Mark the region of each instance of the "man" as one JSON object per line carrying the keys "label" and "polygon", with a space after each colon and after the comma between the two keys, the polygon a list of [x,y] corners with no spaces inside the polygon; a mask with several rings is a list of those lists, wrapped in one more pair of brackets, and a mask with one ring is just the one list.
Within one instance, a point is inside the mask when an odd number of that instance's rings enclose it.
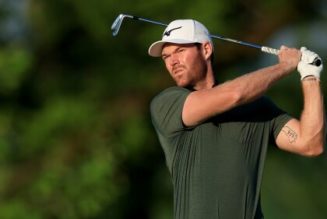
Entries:
{"label": "man", "polygon": [[[149,55],[156,57],[162,57],[167,69],[177,86],[166,89],[154,98],[151,103],[151,114],[153,123],[166,157],[166,162],[172,178],[174,193],[174,219],[254,219],[263,218],[260,203],[260,188],[267,147],[270,141],[274,142],[280,149],[306,156],[317,156],[323,152],[324,140],[324,118],[323,99],[320,87],[320,73],[323,67],[310,64],[320,56],[303,47],[299,50],[282,46],[278,55],[279,63],[241,76],[233,80],[217,85],[212,67],[213,45],[207,29],[199,22],[192,20],[177,20],[170,23],[164,32],[162,40],[152,44],[149,49]],[[291,117],[276,106],[263,95],[273,84],[293,72],[297,68],[300,73],[304,99],[304,106],[300,120]]]}

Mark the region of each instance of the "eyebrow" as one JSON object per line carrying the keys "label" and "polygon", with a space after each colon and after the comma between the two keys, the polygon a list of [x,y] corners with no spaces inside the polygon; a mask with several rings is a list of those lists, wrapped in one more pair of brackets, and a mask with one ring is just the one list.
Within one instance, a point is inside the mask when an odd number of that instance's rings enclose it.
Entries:
{"label": "eyebrow", "polygon": [[[171,53],[177,52],[176,51],[180,48],[185,46],[180,45],[176,45],[176,47]],[[161,55],[161,57],[168,56],[169,54],[163,52]]]}

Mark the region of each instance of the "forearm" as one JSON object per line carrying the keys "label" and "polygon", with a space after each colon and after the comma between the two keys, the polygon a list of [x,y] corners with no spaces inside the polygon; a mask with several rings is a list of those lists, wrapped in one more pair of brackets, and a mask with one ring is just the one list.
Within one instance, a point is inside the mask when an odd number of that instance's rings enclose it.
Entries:
{"label": "forearm", "polygon": [[302,84],[304,103],[304,108],[300,120],[300,140],[304,142],[304,146],[308,150],[312,152],[316,151],[317,153],[323,149],[325,138],[325,121],[324,110],[323,97],[320,86],[320,81],[312,77],[303,80]]}
{"label": "forearm", "polygon": [[320,87],[319,80],[312,78],[305,79],[302,81],[302,85],[304,100],[304,108],[300,120],[292,119],[285,125],[280,133],[277,138],[276,142],[279,148],[295,153],[300,154],[306,156],[316,156],[322,153],[324,148],[325,136],[325,122],[323,98],[322,93]]}
{"label": "forearm", "polygon": [[275,65],[261,69],[251,73],[246,74],[231,81],[224,84],[224,86],[230,86],[231,89],[238,92],[239,96],[238,105],[240,105],[251,101],[261,96],[276,82],[290,73],[294,69],[290,69],[287,65],[280,63]]}
{"label": "forearm", "polygon": [[194,126],[211,117],[226,111],[237,106],[244,104],[253,100],[264,94],[274,83],[289,74],[293,69],[282,63],[280,63],[275,65],[261,69],[251,73],[246,74],[235,79],[222,84],[210,89],[193,92],[189,95],[185,102],[183,112],[183,121],[186,126]]}

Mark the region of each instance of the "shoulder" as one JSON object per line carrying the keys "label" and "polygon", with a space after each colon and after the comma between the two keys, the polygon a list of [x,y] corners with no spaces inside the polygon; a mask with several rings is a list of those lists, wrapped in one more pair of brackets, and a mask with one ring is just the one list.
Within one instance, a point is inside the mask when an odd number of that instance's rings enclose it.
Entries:
{"label": "shoulder", "polygon": [[267,117],[269,117],[272,131],[274,138],[275,140],[282,129],[284,125],[290,121],[293,117],[283,110],[277,106],[277,104],[273,102],[273,101],[266,97],[262,99],[264,106],[264,111],[262,112],[267,112]]}
{"label": "shoulder", "polygon": [[185,100],[188,95],[191,91],[187,89],[179,87],[172,87],[166,89],[155,96],[151,102],[150,109],[151,116],[152,122],[156,130],[167,135],[169,135],[175,132],[184,128],[182,121],[182,112]]}
{"label": "shoulder", "polygon": [[265,96],[264,96],[254,100],[254,101],[238,107],[237,108],[238,111],[243,111],[252,113],[268,115],[273,114],[279,114],[283,112],[272,100]]}
{"label": "shoulder", "polygon": [[265,96],[262,97],[258,99],[258,100],[254,102],[254,107],[258,109],[263,113],[270,114],[270,115],[275,117],[281,114],[285,114],[285,111],[280,108],[279,107],[276,103],[275,103],[269,98]]}
{"label": "shoulder", "polygon": [[170,103],[175,102],[179,100],[181,101],[186,99],[186,97],[191,91],[185,88],[174,86],[175,87],[170,87],[162,91],[154,97],[151,101],[151,109],[157,106],[158,105],[166,105]]}
{"label": "shoulder", "polygon": [[154,100],[158,99],[159,98],[168,98],[172,96],[187,94],[191,92],[191,91],[187,89],[182,87],[174,86],[175,87],[171,87],[167,88],[156,95],[153,99]]}

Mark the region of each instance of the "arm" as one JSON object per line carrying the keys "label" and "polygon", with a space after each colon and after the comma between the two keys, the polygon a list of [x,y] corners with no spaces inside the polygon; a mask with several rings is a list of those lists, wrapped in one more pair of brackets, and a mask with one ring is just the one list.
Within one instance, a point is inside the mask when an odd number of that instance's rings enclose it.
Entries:
{"label": "arm", "polygon": [[211,89],[201,90],[193,92],[188,96],[184,104],[182,115],[183,122],[187,126],[194,126],[199,124],[209,118],[235,107],[251,101],[263,95],[274,83],[292,72],[296,67],[299,61],[301,53],[295,49],[289,49],[282,46],[279,55],[279,63],[275,65],[255,71],[239,77],[231,81],[226,82]]}
{"label": "arm", "polygon": [[301,116],[300,121],[293,119],[288,122],[282,129],[277,137],[276,142],[277,146],[282,149],[288,151],[306,156],[315,156],[321,154],[323,150],[325,138],[325,124],[324,111],[323,96],[320,88],[320,84],[319,80],[314,77],[310,76],[302,80],[302,86],[304,98],[304,108]]}

